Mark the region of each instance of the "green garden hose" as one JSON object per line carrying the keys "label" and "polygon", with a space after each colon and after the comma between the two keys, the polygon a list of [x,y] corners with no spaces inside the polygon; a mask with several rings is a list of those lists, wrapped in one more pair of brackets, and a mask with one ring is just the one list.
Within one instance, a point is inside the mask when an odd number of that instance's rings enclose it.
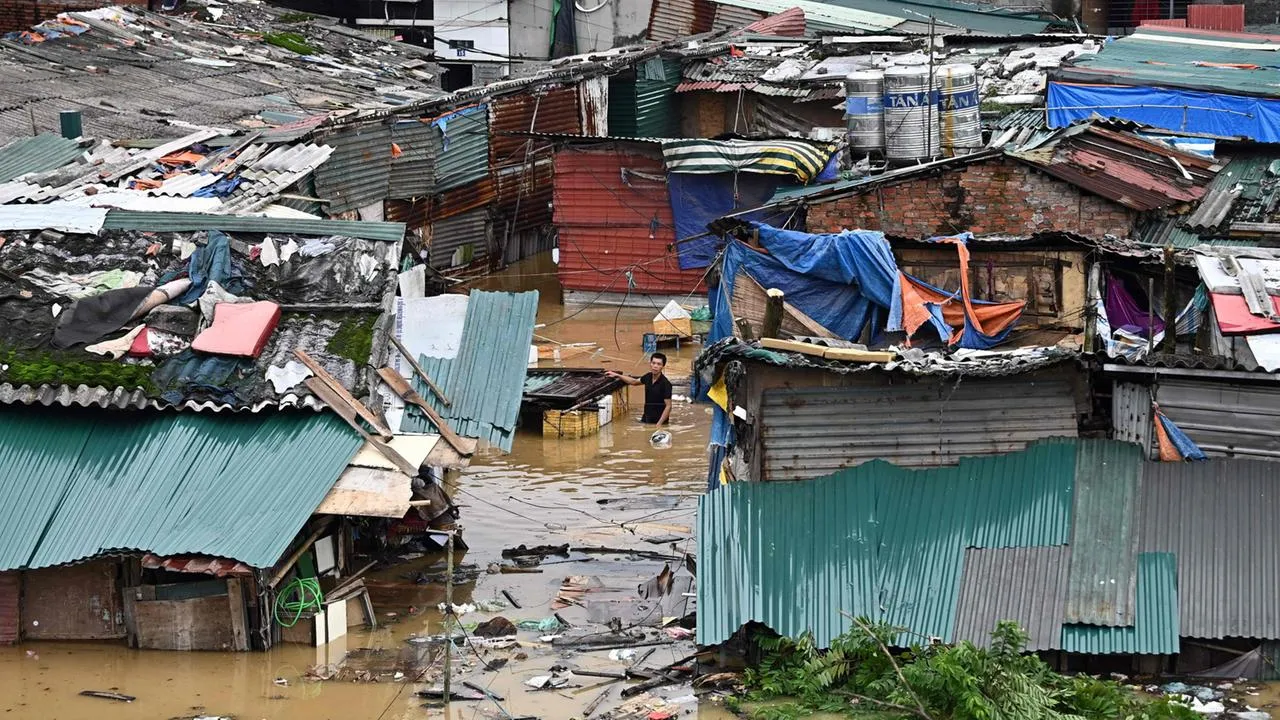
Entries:
{"label": "green garden hose", "polygon": [[[314,578],[293,578],[277,596],[274,605],[274,616],[276,621],[281,627],[290,628],[297,624],[305,611],[312,610],[319,611],[323,609],[323,598],[318,579]],[[281,609],[292,614],[292,619],[287,622],[281,618]]]}

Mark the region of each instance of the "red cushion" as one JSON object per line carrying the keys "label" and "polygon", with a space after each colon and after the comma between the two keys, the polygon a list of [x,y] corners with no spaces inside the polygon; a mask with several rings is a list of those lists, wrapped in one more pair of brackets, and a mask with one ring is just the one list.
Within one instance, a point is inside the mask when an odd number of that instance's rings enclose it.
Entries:
{"label": "red cushion", "polygon": [[215,306],[213,323],[195,338],[191,347],[196,351],[215,354],[249,357],[257,357],[262,351],[279,321],[281,312],[278,304],[268,301],[249,303],[220,303]]}
{"label": "red cushion", "polygon": [[151,353],[148,335],[149,329],[144,326],[142,330],[136,335],[128,351],[128,355],[134,357],[149,357]]}

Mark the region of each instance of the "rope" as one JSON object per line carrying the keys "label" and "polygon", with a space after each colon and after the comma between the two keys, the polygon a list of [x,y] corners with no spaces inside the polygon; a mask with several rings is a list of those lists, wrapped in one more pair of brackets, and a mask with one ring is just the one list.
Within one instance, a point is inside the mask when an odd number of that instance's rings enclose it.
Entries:
{"label": "rope", "polygon": [[[288,583],[277,597],[274,606],[274,616],[276,621],[281,627],[290,628],[296,625],[306,611],[311,610],[319,611],[323,609],[323,598],[318,579],[314,578],[295,578]],[[293,614],[292,619],[287,622],[281,618],[281,609]]]}

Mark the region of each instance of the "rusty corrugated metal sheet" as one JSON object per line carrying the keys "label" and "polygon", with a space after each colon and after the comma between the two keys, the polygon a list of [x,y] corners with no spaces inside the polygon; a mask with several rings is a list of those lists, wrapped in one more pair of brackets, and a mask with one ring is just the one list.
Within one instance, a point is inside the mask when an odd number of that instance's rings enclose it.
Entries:
{"label": "rusty corrugated metal sheet", "polygon": [[316,189],[320,197],[330,201],[326,208],[327,213],[334,214],[355,210],[386,198],[392,159],[392,133],[389,125],[367,125],[335,132],[324,137],[322,143],[333,148],[333,153],[314,173]]}
{"label": "rusty corrugated metal sheet", "polygon": [[248,577],[254,575],[254,568],[237,561],[219,558],[194,556],[160,557],[147,552],[141,559],[141,564],[144,569],[162,569],[173,572],[193,574],[207,574],[219,577],[240,576]]}
{"label": "rusty corrugated metal sheet", "polygon": [[712,29],[715,16],[715,6],[708,0],[655,0],[652,5],[647,39],[665,41],[706,32]]}
{"label": "rusty corrugated metal sheet", "polygon": [[393,199],[406,199],[423,197],[433,193],[435,182],[435,164],[433,135],[439,131],[429,125],[415,120],[397,122],[392,128],[392,141],[401,153],[392,159],[387,197]]}
{"label": "rusty corrugated metal sheet", "polygon": [[1245,4],[1223,5],[1204,5],[1194,4],[1187,7],[1186,27],[1200,29],[1240,32],[1244,32],[1245,14]]}
{"label": "rusty corrugated metal sheet", "polygon": [[407,228],[420,228],[428,224],[431,202],[429,198],[418,198],[411,200],[387,200],[385,206],[385,216],[387,221],[404,223]]}
{"label": "rusty corrugated metal sheet", "polygon": [[496,173],[497,191],[496,209],[507,221],[513,221],[516,231],[551,224],[554,180],[554,159],[549,157],[544,157],[532,163],[500,170]]}
{"label": "rusty corrugated metal sheet", "polygon": [[715,8],[712,30],[717,31],[731,30],[745,27],[768,17],[762,13],[751,9],[738,7],[730,5],[718,4]]}
{"label": "rusty corrugated metal sheet", "polygon": [[[1012,155],[1038,167],[1048,174],[1137,211],[1147,211],[1195,201],[1203,197],[1220,168],[1212,159],[1174,149],[1166,145],[1148,141],[1133,134],[1084,124],[1067,130],[1042,145]],[[1183,169],[1191,176],[1189,181],[1182,173]]]}
{"label": "rusty corrugated metal sheet", "polygon": [[579,94],[576,86],[554,88],[541,93],[527,93],[492,101],[490,123],[493,134],[490,149],[491,164],[496,168],[524,162],[527,153],[547,146],[547,141],[503,134],[513,132],[539,132],[573,134],[582,134],[581,116],[578,102]]}
{"label": "rusty corrugated metal sheet", "polygon": [[[782,12],[762,19],[752,23],[744,28],[746,32],[766,35],[792,37],[804,37],[806,30],[806,21],[803,9],[799,7],[793,7]],[[726,6],[718,6],[717,15],[719,17],[719,10]]]}
{"label": "rusty corrugated metal sheet", "polygon": [[[643,155],[636,146],[625,150],[621,144],[613,149],[563,149],[555,155],[554,196],[554,219],[559,231],[561,284],[565,289],[653,294],[688,293],[701,286],[701,271],[681,271],[673,249],[674,227],[663,163],[656,153]],[[632,285],[628,285],[627,270],[632,272]]]}
{"label": "rusty corrugated metal sheet", "polygon": [[431,216],[432,220],[441,220],[480,207],[490,204],[496,197],[496,184],[492,178],[488,176],[478,182],[439,193],[432,204]]}
{"label": "rusty corrugated metal sheet", "polygon": [[20,636],[20,605],[21,583],[20,573],[16,571],[0,572],[0,645],[16,644]]}
{"label": "rusty corrugated metal sheet", "polygon": [[1141,22],[1141,26],[1179,27],[1178,28],[1187,27],[1187,19],[1146,19]]}

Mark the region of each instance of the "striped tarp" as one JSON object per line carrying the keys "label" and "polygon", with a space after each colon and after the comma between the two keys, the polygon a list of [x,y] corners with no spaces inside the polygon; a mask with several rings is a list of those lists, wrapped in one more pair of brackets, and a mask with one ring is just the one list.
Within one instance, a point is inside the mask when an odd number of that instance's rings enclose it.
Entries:
{"label": "striped tarp", "polygon": [[759,141],[735,140],[676,139],[663,141],[662,145],[665,164],[669,172],[696,174],[707,174],[733,172],[792,175],[805,185],[819,175],[836,149],[836,145],[796,139]]}

